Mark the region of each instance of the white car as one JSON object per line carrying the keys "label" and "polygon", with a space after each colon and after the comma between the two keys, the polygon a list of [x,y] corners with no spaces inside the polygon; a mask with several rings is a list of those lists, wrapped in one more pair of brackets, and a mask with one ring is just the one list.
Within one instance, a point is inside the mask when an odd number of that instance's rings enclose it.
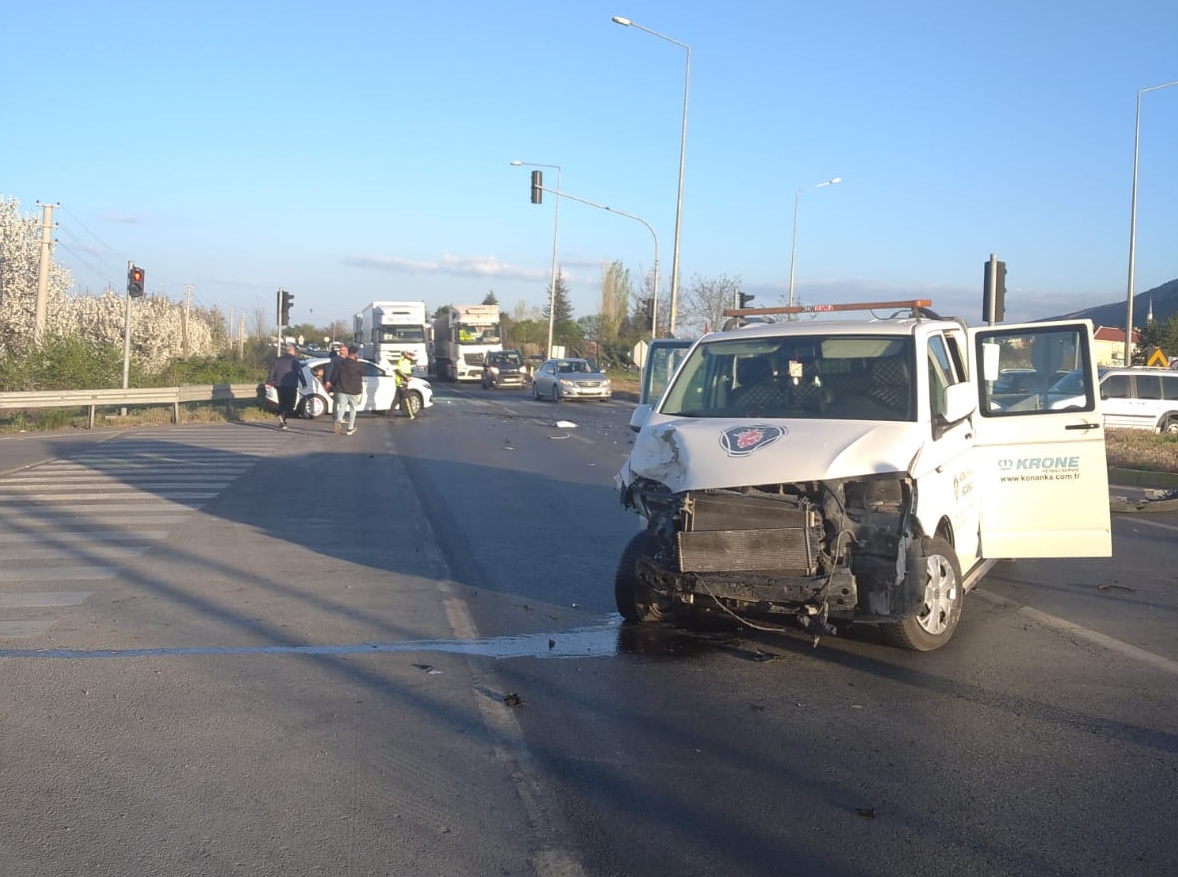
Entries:
{"label": "white car", "polygon": [[[395,375],[370,360],[359,359],[364,375],[363,382],[364,386],[359,410],[392,413],[397,402],[396,395],[397,391]],[[306,386],[300,389],[301,397],[298,408],[299,414],[310,419],[333,413],[334,399],[322,384],[322,377],[332,360],[326,357],[304,360],[304,374],[308,379]],[[427,380],[415,376],[410,379],[407,392],[414,414],[432,406],[433,389]]]}

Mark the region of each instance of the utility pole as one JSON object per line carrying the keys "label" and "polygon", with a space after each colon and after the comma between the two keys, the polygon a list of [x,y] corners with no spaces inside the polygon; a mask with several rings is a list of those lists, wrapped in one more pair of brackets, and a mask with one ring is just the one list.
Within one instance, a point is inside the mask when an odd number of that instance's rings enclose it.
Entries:
{"label": "utility pole", "polygon": [[[129,288],[126,292],[123,360],[122,389],[126,390],[129,386],[129,371],[131,328],[131,304],[132,298]],[[128,275],[129,277],[133,267],[133,260],[128,260]],[[120,409],[121,416],[126,416],[128,410],[124,407]]]}
{"label": "utility pole", "polygon": [[41,344],[44,335],[47,317],[48,284],[50,265],[50,252],[53,205],[42,204],[43,213],[41,247],[38,281],[38,289],[35,308],[34,340],[37,345]]}
{"label": "utility pole", "polygon": [[190,356],[189,330],[190,308],[192,293],[192,284],[185,284],[186,295],[185,308],[182,314],[182,343],[183,357],[187,360]]}

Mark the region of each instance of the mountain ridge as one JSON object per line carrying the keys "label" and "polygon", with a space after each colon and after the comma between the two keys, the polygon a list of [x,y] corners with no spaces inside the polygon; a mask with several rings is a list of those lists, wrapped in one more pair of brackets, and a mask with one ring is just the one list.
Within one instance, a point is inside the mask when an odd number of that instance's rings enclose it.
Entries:
{"label": "mountain ridge", "polygon": [[[1146,324],[1148,314],[1152,311],[1155,322],[1162,324],[1178,313],[1178,277],[1151,289],[1135,295],[1133,301],[1134,324],[1139,328]],[[1087,318],[1097,327],[1103,326],[1123,329],[1127,310],[1126,301],[1123,299],[1117,302],[1094,306],[1062,315],[1045,318],[1042,321]]]}

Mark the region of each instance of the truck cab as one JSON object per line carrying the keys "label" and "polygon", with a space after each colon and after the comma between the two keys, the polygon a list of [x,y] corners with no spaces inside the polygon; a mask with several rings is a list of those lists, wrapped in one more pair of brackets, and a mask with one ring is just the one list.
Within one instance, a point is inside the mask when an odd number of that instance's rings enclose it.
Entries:
{"label": "truck cab", "polygon": [[[839,623],[874,624],[893,645],[919,650],[938,649],[950,639],[960,619],[964,597],[999,558],[1107,556],[1111,553],[1106,461],[1090,322],[1070,321],[975,328],[931,314],[925,301],[868,303],[863,308],[900,307],[887,319],[761,323],[708,335],[694,343],[639,427],[634,445],[616,480],[623,505],[639,513],[642,528],[621,554],[614,585],[618,609],[629,622],[695,622],[711,616],[756,626],[798,624],[815,636],[833,633]],[[1083,391],[1066,411],[1051,407],[1048,375],[1079,371]],[[1027,381],[1018,395],[994,392],[1001,373],[1018,368],[1044,375],[1043,382]]]}

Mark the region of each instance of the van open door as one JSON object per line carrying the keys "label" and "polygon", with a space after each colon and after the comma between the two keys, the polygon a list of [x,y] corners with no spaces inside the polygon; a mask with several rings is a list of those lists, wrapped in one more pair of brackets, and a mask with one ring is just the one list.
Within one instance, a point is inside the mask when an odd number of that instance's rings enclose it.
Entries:
{"label": "van open door", "polygon": [[687,352],[695,342],[691,339],[661,338],[647,342],[646,355],[642,367],[638,404],[632,415],[630,426],[634,432],[640,431]]}
{"label": "van open door", "polygon": [[981,553],[984,558],[1077,557],[1110,556],[1112,547],[1106,455],[1091,323],[1087,320],[969,328],[971,377],[977,388],[979,404],[974,416],[976,468],[972,482],[979,496]]}

